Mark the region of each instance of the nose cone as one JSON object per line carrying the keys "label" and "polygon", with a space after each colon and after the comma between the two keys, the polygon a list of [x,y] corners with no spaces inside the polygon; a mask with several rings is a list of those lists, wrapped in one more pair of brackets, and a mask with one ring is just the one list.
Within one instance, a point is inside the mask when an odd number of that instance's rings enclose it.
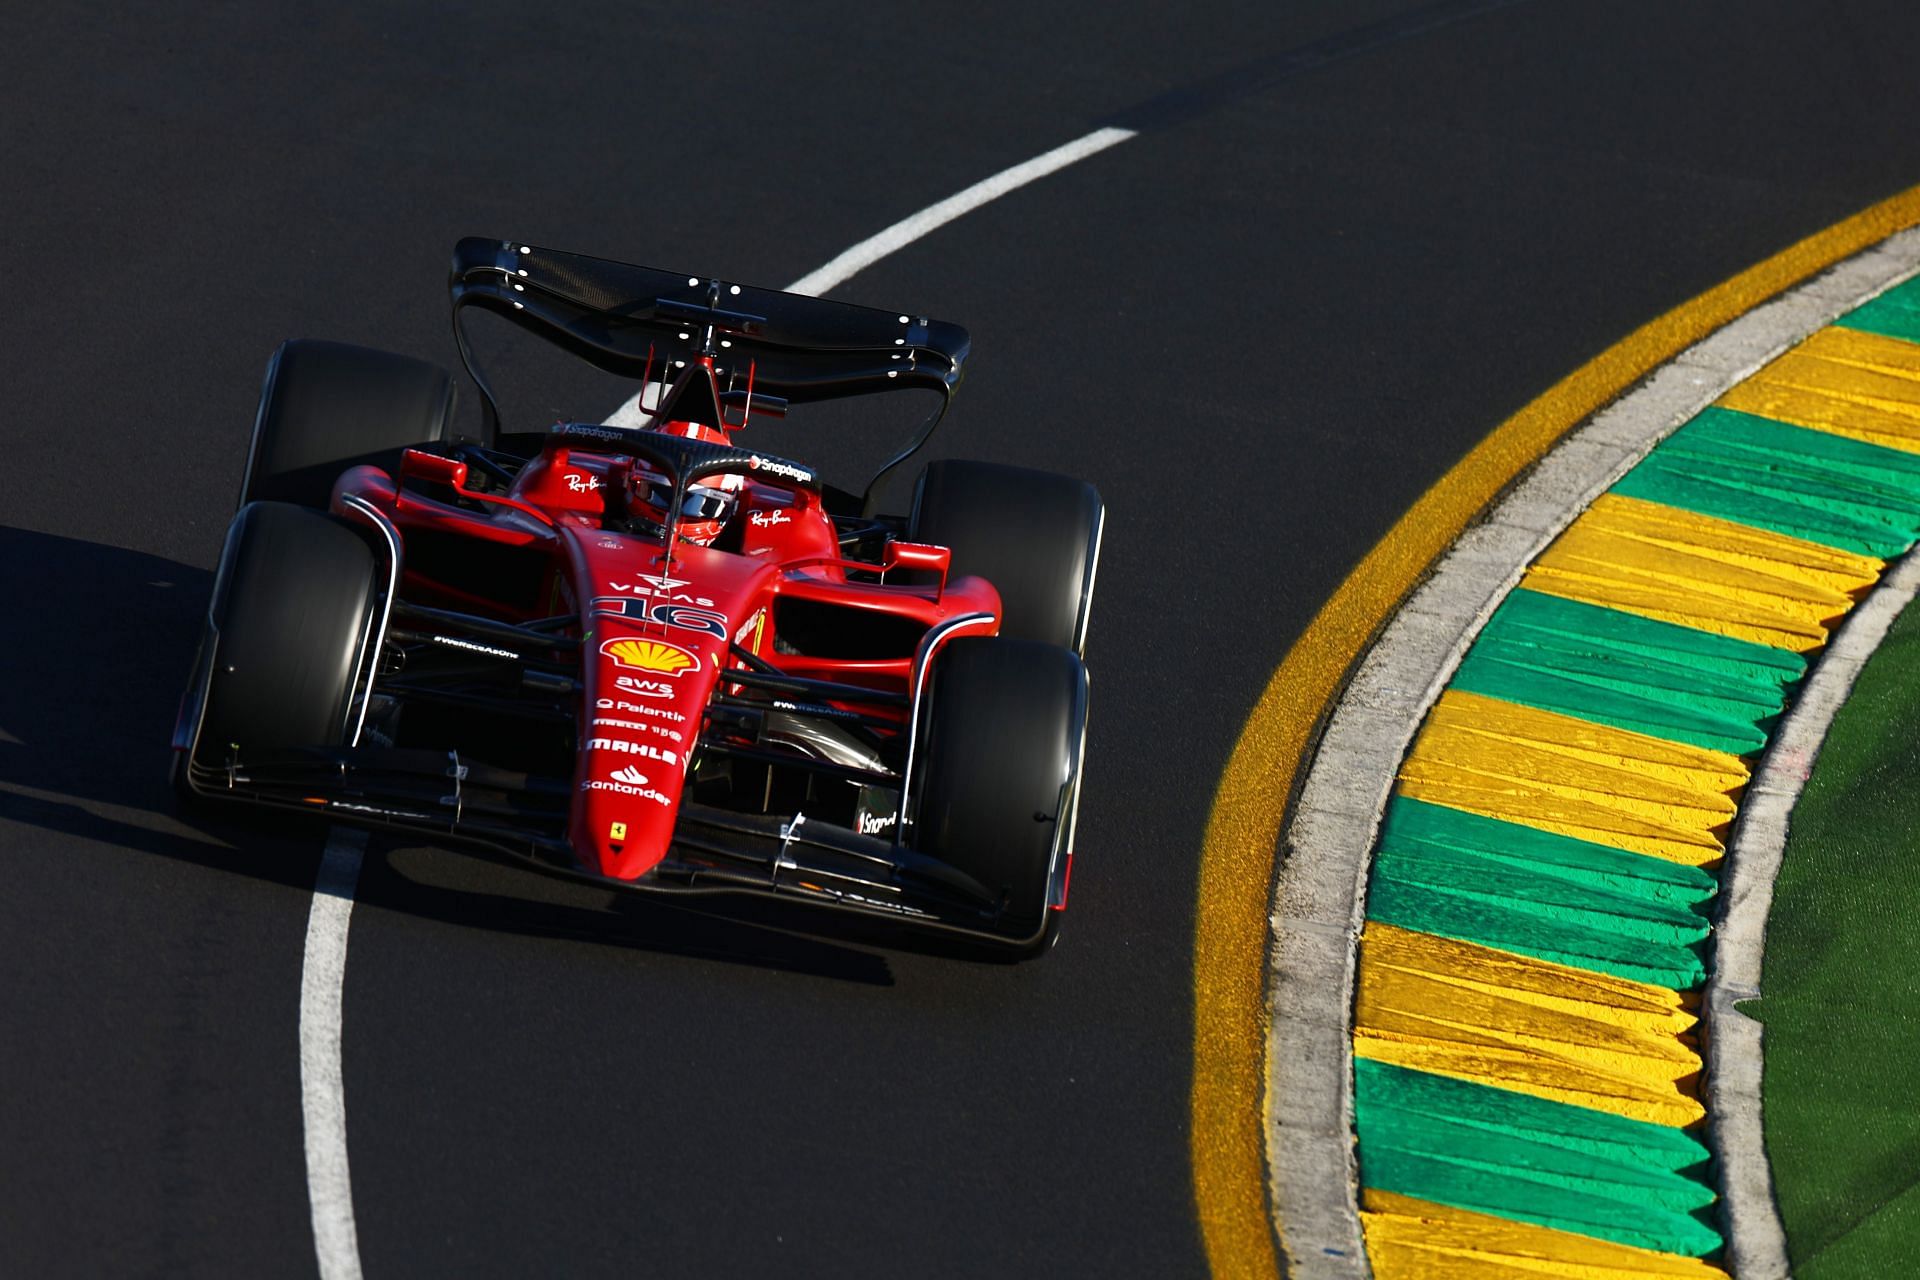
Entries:
{"label": "nose cone", "polygon": [[602,874],[628,880],[646,873],[666,855],[705,706],[717,674],[718,646],[633,632],[603,615],[596,618],[602,637],[585,666],[587,703],[593,711],[583,727],[576,775],[579,792],[572,838],[576,851]]}
{"label": "nose cone", "polygon": [[667,854],[693,754],[697,749],[709,697],[729,661],[729,641],[768,604],[776,570],[742,556],[690,546],[677,549],[671,567],[662,563],[658,547],[640,540],[598,533],[582,536],[568,533],[574,558],[574,589],[583,611],[583,701],[570,838],[577,856],[589,868],[619,879],[635,879],[653,869]]}

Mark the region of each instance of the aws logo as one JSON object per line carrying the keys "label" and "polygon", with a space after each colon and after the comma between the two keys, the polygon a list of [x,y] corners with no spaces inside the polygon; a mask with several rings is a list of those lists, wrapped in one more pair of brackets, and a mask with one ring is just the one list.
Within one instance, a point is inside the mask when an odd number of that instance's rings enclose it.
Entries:
{"label": "aws logo", "polygon": [[[677,686],[670,680],[618,675],[615,679],[616,690],[635,696],[656,699],[672,699]],[[643,705],[603,699],[608,708],[638,714],[647,714],[654,710]]]}
{"label": "aws logo", "polygon": [[624,668],[676,677],[685,672],[699,671],[699,660],[695,654],[677,645],[662,641],[624,637],[605,640],[600,647],[600,652]]}

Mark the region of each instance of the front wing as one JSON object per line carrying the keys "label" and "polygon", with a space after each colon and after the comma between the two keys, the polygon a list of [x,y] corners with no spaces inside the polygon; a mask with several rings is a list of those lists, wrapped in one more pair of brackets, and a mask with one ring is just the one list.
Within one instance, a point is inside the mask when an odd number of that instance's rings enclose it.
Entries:
{"label": "front wing", "polygon": [[378,747],[288,749],[213,768],[193,764],[186,750],[176,750],[176,767],[182,783],[199,797],[316,814],[358,825],[405,830],[500,851],[546,872],[613,888],[661,894],[754,894],[904,922],[914,927],[1012,947],[1031,947],[1044,936],[1044,925],[1009,934],[998,898],[957,867],[904,846],[804,816],[758,815],[683,801],[667,858],[636,880],[621,880],[585,867],[576,859],[565,834],[570,797],[566,783],[465,760],[457,753]]}

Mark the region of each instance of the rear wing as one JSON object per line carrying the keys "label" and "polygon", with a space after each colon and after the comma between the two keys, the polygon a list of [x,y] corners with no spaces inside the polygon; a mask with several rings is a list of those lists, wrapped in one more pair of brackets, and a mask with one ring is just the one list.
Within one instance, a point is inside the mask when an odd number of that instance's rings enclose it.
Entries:
{"label": "rear wing", "polygon": [[498,429],[498,405],[472,357],[461,320],[467,307],[481,307],[615,375],[643,379],[651,365],[661,378],[670,377],[677,363],[710,356],[722,385],[744,386],[751,366],[754,392],[797,403],[907,388],[933,389],[942,393],[942,411],[959,384],[971,341],[966,328],[949,322],[520,244],[469,236],[455,247],[450,279],[455,331],[463,361],[482,394],[490,428]]}

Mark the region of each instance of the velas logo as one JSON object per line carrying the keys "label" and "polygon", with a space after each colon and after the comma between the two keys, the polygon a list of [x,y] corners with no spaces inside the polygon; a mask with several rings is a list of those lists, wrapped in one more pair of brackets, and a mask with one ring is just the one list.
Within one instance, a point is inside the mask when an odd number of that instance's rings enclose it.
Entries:
{"label": "velas logo", "polygon": [[642,574],[637,576],[654,587],[658,591],[670,592],[681,586],[689,585],[690,580],[681,580],[659,575]]}
{"label": "velas logo", "polygon": [[668,642],[633,638],[614,638],[603,642],[599,649],[602,654],[613,659],[616,664],[625,668],[674,676],[699,669],[699,660],[692,652]]}
{"label": "velas logo", "polygon": [[[636,595],[670,600],[675,603],[695,605],[710,608],[714,606],[714,600],[710,597],[673,591],[652,585],[615,581],[608,581],[607,588],[614,591],[630,592]],[[649,583],[654,581],[648,578]]]}

